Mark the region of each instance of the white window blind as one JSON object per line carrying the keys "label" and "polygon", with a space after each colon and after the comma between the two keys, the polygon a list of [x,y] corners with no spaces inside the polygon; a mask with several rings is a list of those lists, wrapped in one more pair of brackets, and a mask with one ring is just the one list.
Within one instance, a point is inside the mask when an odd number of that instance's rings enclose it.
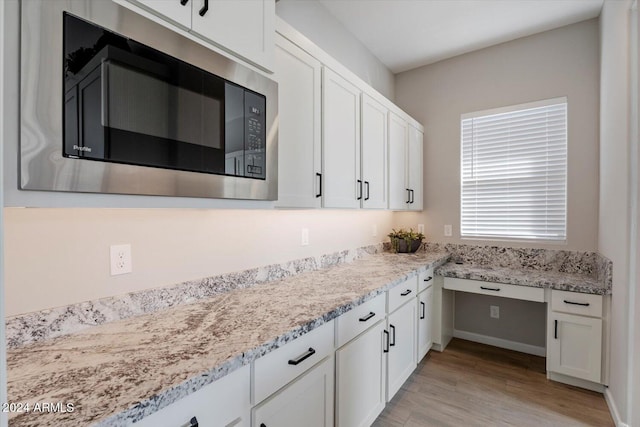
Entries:
{"label": "white window blind", "polygon": [[557,98],[549,100],[488,111],[466,114],[461,119],[462,148],[461,183],[461,237],[503,238],[548,240],[566,240],[567,127],[567,98]]}

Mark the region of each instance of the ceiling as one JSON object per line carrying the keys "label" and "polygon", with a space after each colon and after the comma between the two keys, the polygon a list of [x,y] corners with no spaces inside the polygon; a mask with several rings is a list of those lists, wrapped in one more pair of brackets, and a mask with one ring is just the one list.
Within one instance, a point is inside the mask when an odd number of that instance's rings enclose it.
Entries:
{"label": "ceiling", "polygon": [[604,0],[318,0],[382,62],[394,73],[401,72],[475,50],[599,16]]}

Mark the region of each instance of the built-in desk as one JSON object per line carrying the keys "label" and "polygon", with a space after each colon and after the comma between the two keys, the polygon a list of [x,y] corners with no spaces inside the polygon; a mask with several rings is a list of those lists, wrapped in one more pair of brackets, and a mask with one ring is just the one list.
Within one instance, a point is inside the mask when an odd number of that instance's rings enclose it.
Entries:
{"label": "built-in desk", "polygon": [[547,375],[550,379],[602,392],[608,381],[608,318],[610,302],[610,289],[593,277],[581,274],[573,274],[561,272],[507,268],[496,268],[488,266],[463,265],[450,262],[436,269],[436,279],[434,283],[434,299],[436,318],[433,323],[434,349],[443,351],[453,336],[454,326],[454,308],[455,292],[464,292],[530,301],[547,304],[546,329],[546,341]]}

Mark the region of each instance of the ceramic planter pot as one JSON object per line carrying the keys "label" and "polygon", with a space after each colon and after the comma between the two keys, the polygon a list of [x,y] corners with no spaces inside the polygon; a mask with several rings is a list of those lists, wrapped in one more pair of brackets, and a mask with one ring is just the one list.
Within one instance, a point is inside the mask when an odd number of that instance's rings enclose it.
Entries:
{"label": "ceramic planter pot", "polygon": [[409,242],[410,244],[408,245],[406,240],[403,239],[391,238],[391,245],[393,250],[397,253],[412,253],[417,251],[421,244],[423,240],[413,240]]}

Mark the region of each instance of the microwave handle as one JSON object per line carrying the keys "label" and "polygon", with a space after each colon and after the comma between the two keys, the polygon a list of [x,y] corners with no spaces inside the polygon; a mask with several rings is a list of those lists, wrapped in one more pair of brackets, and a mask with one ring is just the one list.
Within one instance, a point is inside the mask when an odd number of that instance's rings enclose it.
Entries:
{"label": "microwave handle", "polygon": [[108,97],[109,93],[109,65],[108,61],[103,60],[101,64],[101,122],[102,126],[107,127],[109,126],[109,107],[108,109],[109,103]]}

